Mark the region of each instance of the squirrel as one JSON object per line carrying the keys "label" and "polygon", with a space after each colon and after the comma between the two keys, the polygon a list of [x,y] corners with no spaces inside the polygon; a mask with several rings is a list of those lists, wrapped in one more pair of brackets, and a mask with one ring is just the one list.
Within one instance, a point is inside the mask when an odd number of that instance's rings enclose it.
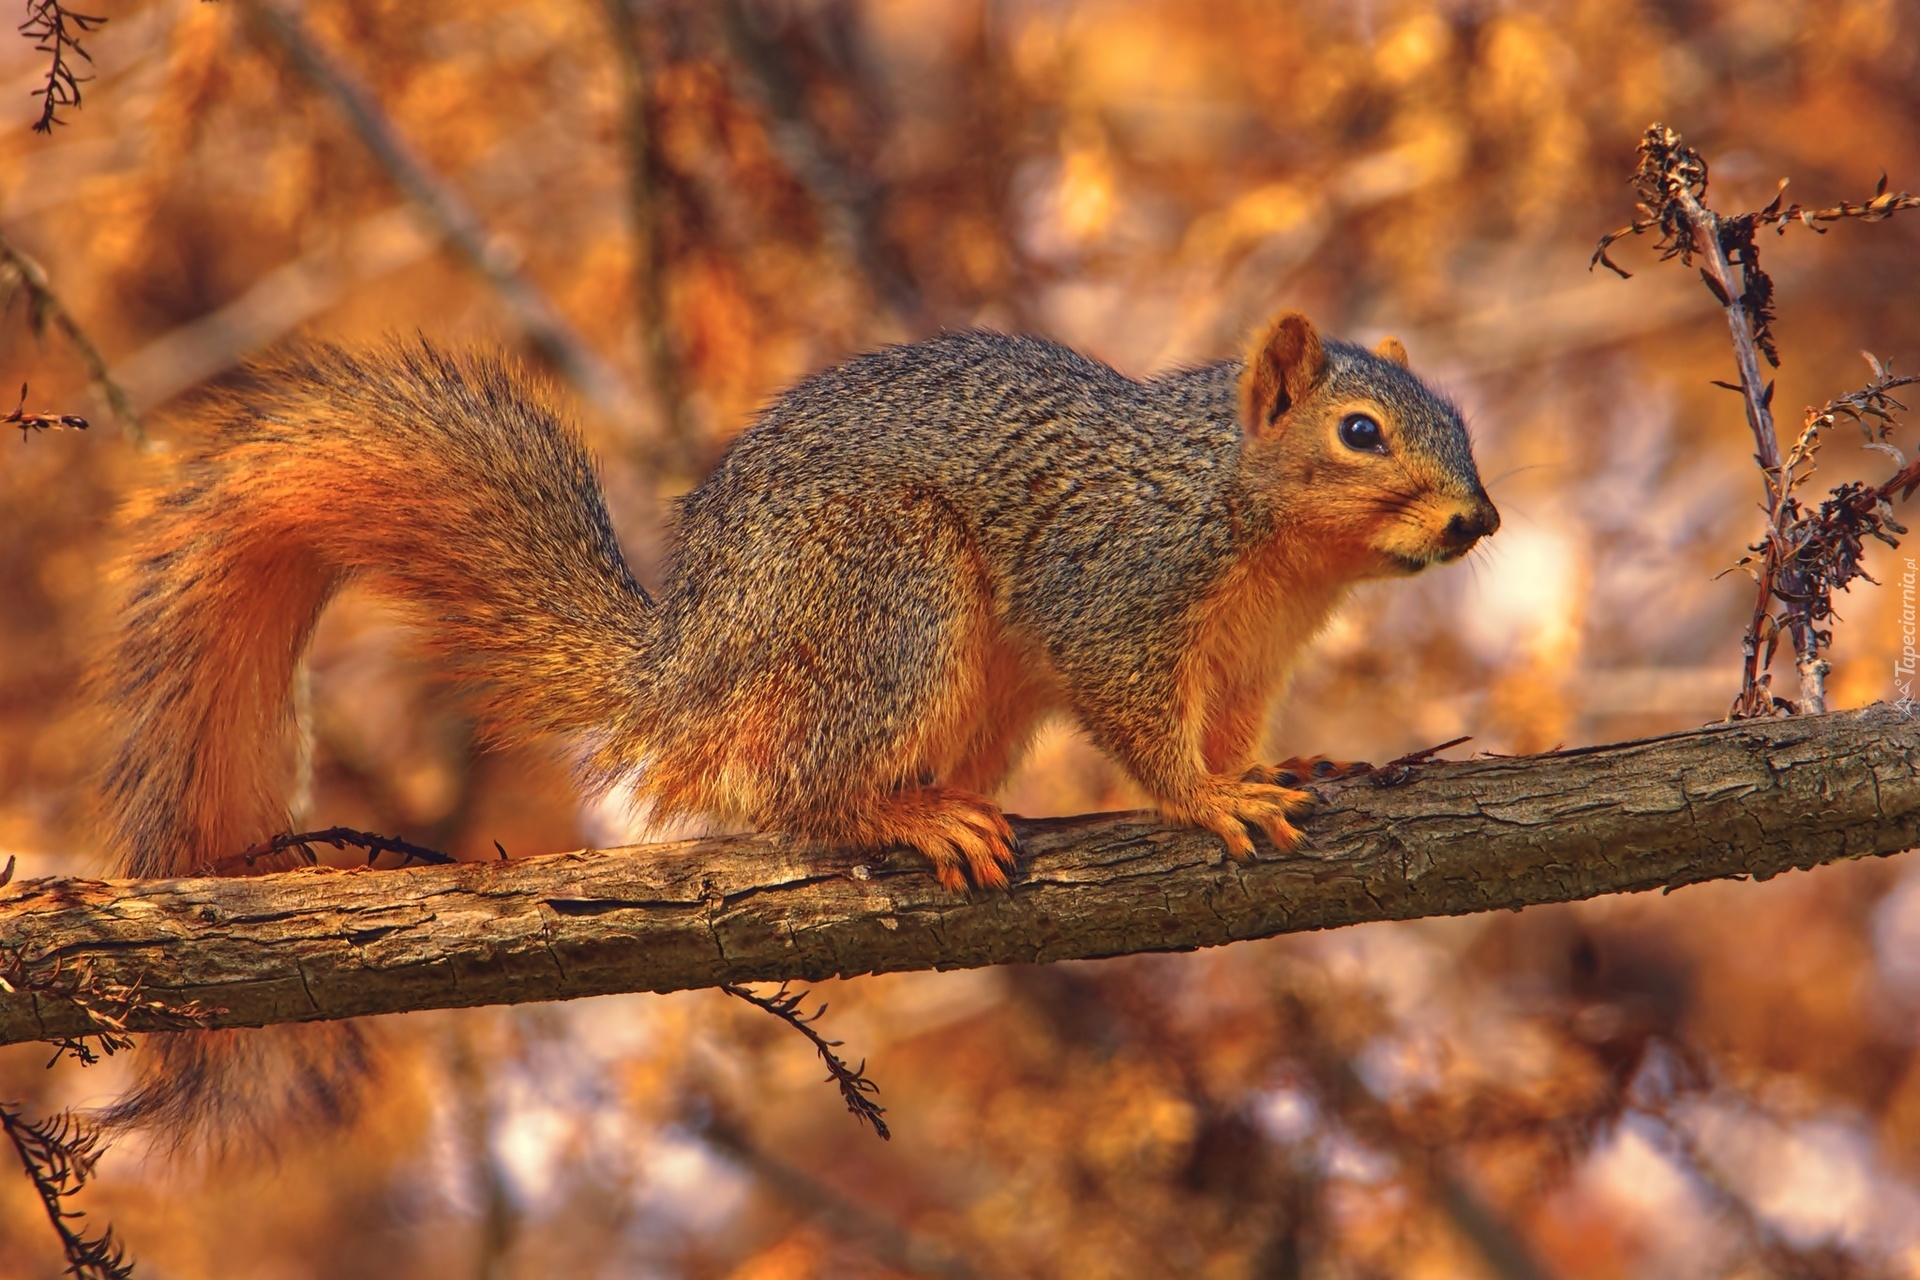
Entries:
{"label": "squirrel", "polygon": [[[110,836],[128,876],[188,875],[286,828],[284,745],[293,671],[324,604],[350,579],[408,606],[426,623],[423,644],[473,690],[481,722],[494,741],[570,735],[590,786],[632,777],[658,817],[701,815],[835,846],[917,849],[946,888],[1005,886],[1015,835],[991,798],[1047,716],[1070,716],[1141,785],[1168,819],[1216,832],[1233,858],[1252,857],[1251,828],[1288,850],[1310,793],[1282,785],[1295,776],[1254,758],[1271,709],[1301,651],[1353,585],[1459,559],[1499,526],[1458,408],[1413,375],[1397,339],[1369,349],[1323,338],[1300,313],[1269,322],[1243,356],[1140,381],[1053,342],[972,330],[878,350],[812,376],[775,399],[681,503],[665,582],[651,595],[624,563],[588,452],[541,395],[499,360],[410,343],[366,354],[318,344],[251,367],[205,404],[206,433],[181,451],[175,476],[133,499],[121,627],[99,683],[121,731],[105,777]],[[265,1086],[235,1080],[233,1033],[181,1033],[120,1117],[202,1118],[221,1089],[247,1096]],[[332,1112],[356,1071],[356,1039],[300,1040],[306,1102]]]}

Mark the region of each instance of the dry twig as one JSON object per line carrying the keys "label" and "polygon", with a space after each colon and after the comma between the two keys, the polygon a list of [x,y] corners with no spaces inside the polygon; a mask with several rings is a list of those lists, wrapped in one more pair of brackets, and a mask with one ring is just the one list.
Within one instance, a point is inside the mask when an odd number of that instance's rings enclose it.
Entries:
{"label": "dry twig", "polygon": [[128,439],[142,451],[148,446],[144,429],[125,390],[110,376],[105,358],[52,290],[45,271],[34,259],[17,249],[0,233],[0,311],[4,311],[16,293],[25,293],[29,326],[37,337],[43,337],[49,323],[60,330],[79,355],[93,390],[111,410]]}
{"label": "dry twig", "polygon": [[738,984],[723,984],[720,989],[729,995],[755,1005],[787,1023],[811,1042],[829,1070],[829,1080],[837,1085],[849,1111],[859,1120],[872,1126],[879,1139],[890,1140],[890,1131],[883,1118],[885,1108],[872,1100],[879,1087],[865,1075],[865,1060],[857,1067],[850,1067],[834,1052],[843,1042],[825,1039],[812,1025],[827,1012],[824,1003],[810,1015],[802,1007],[807,991],[789,993],[789,983],[783,982],[772,997],[763,997]]}
{"label": "dry twig", "polygon": [[80,83],[93,77],[76,74],[74,58],[89,64],[93,61],[80,42],[104,25],[106,17],[82,14],[66,7],[58,0],[27,0],[27,17],[17,30],[34,44],[36,51],[51,55],[44,87],[31,95],[42,98],[40,115],[32,127],[34,132],[50,133],[55,125],[65,123],[56,116],[60,108],[81,105]]}
{"label": "dry twig", "polygon": [[[1739,376],[1738,383],[1717,383],[1742,394],[1765,487],[1766,531],[1741,563],[1756,580],[1757,599],[1743,643],[1743,681],[1729,718],[1747,718],[1791,711],[1816,714],[1826,711],[1825,677],[1831,667],[1820,652],[1831,645],[1832,592],[1860,576],[1857,557],[1865,536],[1896,545],[1890,499],[1920,486],[1920,471],[1909,477],[1903,458],[1888,445],[1902,471],[1880,486],[1842,485],[1814,512],[1808,513],[1794,491],[1808,478],[1820,431],[1845,415],[1863,424],[1874,418],[1883,444],[1894,401],[1886,392],[1913,379],[1895,379],[1870,355],[1876,381],[1810,415],[1794,451],[1783,460],[1772,410],[1774,384],[1763,377],[1761,361],[1778,368],[1773,282],[1760,266],[1756,234],[1769,224],[1779,233],[1796,223],[1821,232],[1818,223],[1849,219],[1875,222],[1920,205],[1920,197],[1889,191],[1884,173],[1871,200],[1816,209],[1784,204],[1785,180],[1764,210],[1736,215],[1719,214],[1705,205],[1709,173],[1704,159],[1672,129],[1656,123],[1645,131],[1633,180],[1641,217],[1601,238],[1589,263],[1629,277],[1608,255],[1609,247],[1622,238],[1655,232],[1660,258],[1693,266],[1697,256],[1702,280],[1727,315]],[[1794,647],[1802,697],[1793,704],[1772,695],[1767,668],[1784,630]]]}
{"label": "dry twig", "polygon": [[[234,874],[253,869],[259,861],[295,850],[307,866],[318,866],[318,856],[312,846],[324,844],[337,849],[352,847],[366,850],[368,867],[382,854],[399,854],[403,860],[402,864],[453,865],[459,860],[443,852],[399,839],[339,826],[321,830],[275,836],[240,853],[209,864],[204,870],[204,874]],[[508,856],[496,841],[502,860]]]}
{"label": "dry twig", "polygon": [[[1780,500],[1766,537],[1752,545],[1735,567],[1744,568],[1768,591],[1756,605],[1757,668],[1764,669],[1772,659],[1781,633],[1801,628],[1820,649],[1831,646],[1832,595],[1859,579],[1874,582],[1861,563],[1867,538],[1895,547],[1908,530],[1895,519],[1892,500],[1909,498],[1920,485],[1920,457],[1911,462],[1889,441],[1893,411],[1906,408],[1890,394],[1895,389],[1920,382],[1920,376],[1893,376],[1882,361],[1863,352],[1875,376],[1867,386],[1806,412],[1805,426],[1777,471]],[[1811,477],[1822,434],[1844,417],[1858,422],[1867,438],[1866,447],[1889,454],[1898,470],[1878,486],[1852,480],[1835,487],[1816,509],[1803,506],[1795,491]],[[1769,597],[1782,605],[1773,611]],[[1789,595],[1787,583],[1799,586]]]}
{"label": "dry twig", "polygon": [[89,1237],[79,1223],[84,1213],[67,1207],[67,1201],[85,1186],[104,1150],[99,1131],[71,1112],[62,1112],[44,1121],[29,1122],[16,1106],[0,1105],[0,1126],[11,1141],[60,1241],[68,1264],[66,1273],[81,1280],[125,1280],[132,1275],[133,1268],[110,1226],[97,1237]]}
{"label": "dry twig", "polygon": [[29,413],[24,410],[28,388],[23,382],[19,400],[14,410],[0,419],[0,425],[15,425],[21,430],[23,439],[34,432],[61,429],[87,430],[90,423],[84,418],[76,415]]}

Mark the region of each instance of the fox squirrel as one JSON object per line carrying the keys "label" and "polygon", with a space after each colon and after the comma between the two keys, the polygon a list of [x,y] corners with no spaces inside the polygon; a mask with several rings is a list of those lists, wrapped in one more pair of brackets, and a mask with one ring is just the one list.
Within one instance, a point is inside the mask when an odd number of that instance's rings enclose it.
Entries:
{"label": "fox squirrel", "polygon": [[[1253,759],[1270,709],[1299,653],[1353,584],[1457,559],[1498,527],[1457,409],[1411,374],[1397,340],[1369,350],[1322,338],[1301,314],[1276,317],[1244,356],[1142,382],[1046,340],[962,331],[865,355],[803,381],[773,403],[681,505],[670,570],[655,599],[623,563],[589,456],[541,398],[496,361],[411,345],[368,356],[317,346],[256,367],[210,401],[208,433],[180,457],[178,476],[134,500],[124,619],[102,681],[122,742],[107,769],[108,812],[127,875],[184,875],[281,830],[290,676],[323,605],[350,578],[411,606],[429,625],[424,644],[474,688],[482,721],[497,741],[557,732],[582,740],[584,778],[601,786],[632,773],[659,816],[702,814],[842,846],[916,848],[947,888],[1004,885],[1015,837],[990,796],[1050,713],[1071,715],[1177,821],[1216,831],[1234,857],[1252,856],[1251,826],[1284,850],[1300,838],[1288,819],[1311,798]],[[175,1075],[214,1074],[184,1045],[169,1054]]]}

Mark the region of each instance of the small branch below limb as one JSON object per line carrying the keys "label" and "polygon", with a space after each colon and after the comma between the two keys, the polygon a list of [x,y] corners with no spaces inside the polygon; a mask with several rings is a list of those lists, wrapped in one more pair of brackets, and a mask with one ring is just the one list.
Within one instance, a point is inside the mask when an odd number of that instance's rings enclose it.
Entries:
{"label": "small branch below limb", "polygon": [[111,1228],[92,1238],[77,1224],[82,1214],[66,1206],[71,1197],[83,1188],[104,1150],[99,1131],[71,1112],[64,1112],[41,1122],[30,1122],[14,1107],[0,1103],[0,1130],[4,1130],[36,1191],[68,1263],[66,1274],[82,1280],[127,1280],[134,1272]]}
{"label": "small branch below limb", "polygon": [[81,102],[80,84],[92,78],[77,71],[78,63],[92,64],[92,59],[80,42],[106,24],[105,16],[83,14],[67,7],[58,0],[27,0],[27,20],[19,26],[20,33],[33,42],[36,51],[51,56],[43,87],[32,94],[42,99],[41,111],[32,128],[37,133],[50,134],[54,126],[65,122],[58,118],[59,109],[79,106]]}
{"label": "small branch below limb", "polygon": [[772,997],[762,997],[741,986],[727,983],[720,988],[726,994],[754,1005],[782,1020],[809,1040],[829,1070],[829,1080],[837,1085],[850,1113],[862,1122],[871,1126],[878,1137],[884,1141],[890,1139],[890,1131],[883,1117],[885,1109],[872,1099],[879,1087],[865,1075],[865,1061],[858,1067],[850,1067],[834,1052],[843,1042],[825,1039],[813,1026],[827,1011],[824,1003],[809,1016],[802,1006],[808,992],[789,993],[789,983],[784,982]]}

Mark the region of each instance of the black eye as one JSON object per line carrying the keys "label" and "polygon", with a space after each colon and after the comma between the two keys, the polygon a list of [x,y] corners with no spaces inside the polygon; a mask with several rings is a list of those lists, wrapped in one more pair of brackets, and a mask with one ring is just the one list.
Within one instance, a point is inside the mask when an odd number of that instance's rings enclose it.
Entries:
{"label": "black eye", "polygon": [[1382,431],[1378,422],[1370,416],[1360,413],[1352,413],[1342,419],[1339,428],[1340,441],[1349,448],[1358,451],[1385,454],[1386,447]]}

